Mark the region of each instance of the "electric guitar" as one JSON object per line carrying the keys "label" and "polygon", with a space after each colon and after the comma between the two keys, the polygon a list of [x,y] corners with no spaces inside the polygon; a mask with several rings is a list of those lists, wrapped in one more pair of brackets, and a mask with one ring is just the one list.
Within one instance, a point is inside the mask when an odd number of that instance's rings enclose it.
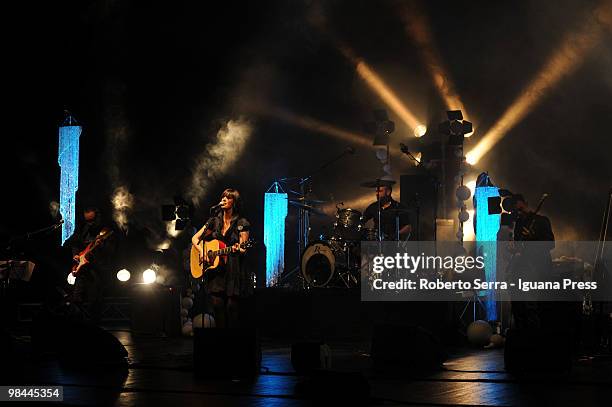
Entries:
{"label": "electric guitar", "polygon": [[68,276],[68,280],[71,285],[74,284],[74,281],[77,275],[84,266],[90,263],[87,257],[88,253],[89,254],[105,240],[113,234],[112,230],[104,228],[99,233],[94,240],[87,245],[74,259],[74,263],[72,267],[71,271]]}
{"label": "electric guitar", "polygon": [[[202,277],[204,273],[217,269],[221,265],[226,263],[228,254],[232,253],[232,247],[217,239],[214,239],[209,241],[202,241],[198,244],[202,250],[203,256],[200,256],[200,251],[196,246],[192,244],[190,256],[190,265],[191,273],[194,278],[198,278]],[[241,249],[246,249],[252,247],[256,242],[252,239],[246,241],[239,244]]]}

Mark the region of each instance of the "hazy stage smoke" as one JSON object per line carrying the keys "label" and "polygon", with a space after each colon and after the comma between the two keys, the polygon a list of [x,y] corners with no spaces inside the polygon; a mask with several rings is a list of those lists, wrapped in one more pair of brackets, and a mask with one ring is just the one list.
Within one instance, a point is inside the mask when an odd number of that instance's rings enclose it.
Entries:
{"label": "hazy stage smoke", "polygon": [[180,231],[177,231],[175,227],[176,223],[176,221],[169,221],[171,222],[166,222],[166,231],[167,235],[173,238],[177,237],[179,235]]}
{"label": "hazy stage smoke", "polygon": [[134,205],[134,197],[128,190],[126,186],[120,186],[115,189],[112,199],[113,209],[113,218],[119,227],[124,230],[127,229],[128,217]]}
{"label": "hazy stage smoke", "polygon": [[240,157],[248,139],[252,131],[252,125],[244,119],[241,118],[237,120],[229,120],[217,133],[215,140],[208,144],[198,158],[197,158],[187,196],[195,206],[199,206],[200,200],[205,197],[209,186],[213,185],[219,176],[223,175]]}

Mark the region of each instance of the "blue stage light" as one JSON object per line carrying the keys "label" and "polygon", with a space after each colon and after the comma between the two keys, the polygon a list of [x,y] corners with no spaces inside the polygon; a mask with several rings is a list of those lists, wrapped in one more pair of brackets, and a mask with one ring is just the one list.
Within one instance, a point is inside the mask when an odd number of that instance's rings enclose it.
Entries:
{"label": "blue stage light", "polygon": [[64,222],[62,226],[62,234],[61,241],[62,245],[73,234],[75,227],[75,212],[76,194],[78,187],[79,163],[79,139],[82,129],[68,112],[64,121],[59,128],[59,143],[58,162],[61,168],[60,187],[60,213]]}
{"label": "blue stage light", "polygon": [[264,242],[266,249],[266,286],[272,286],[277,283],[284,269],[285,229],[285,221],[288,211],[288,195],[283,192],[278,192],[279,186],[275,183],[271,189],[275,188],[276,192],[266,192],[264,204]]}

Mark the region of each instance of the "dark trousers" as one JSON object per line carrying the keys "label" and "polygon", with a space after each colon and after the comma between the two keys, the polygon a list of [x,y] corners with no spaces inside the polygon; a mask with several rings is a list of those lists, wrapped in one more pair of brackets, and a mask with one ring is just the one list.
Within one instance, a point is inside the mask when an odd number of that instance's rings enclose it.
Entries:
{"label": "dark trousers", "polygon": [[103,302],[103,281],[96,269],[91,268],[87,268],[80,271],[76,278],[73,292],[71,297],[71,301],[82,309],[86,311],[92,321],[96,324],[100,322],[101,318]]}
{"label": "dark trousers", "polygon": [[214,315],[215,321],[215,326],[218,328],[235,328],[239,327],[239,298],[234,296],[229,297],[222,293],[210,293],[210,301]]}

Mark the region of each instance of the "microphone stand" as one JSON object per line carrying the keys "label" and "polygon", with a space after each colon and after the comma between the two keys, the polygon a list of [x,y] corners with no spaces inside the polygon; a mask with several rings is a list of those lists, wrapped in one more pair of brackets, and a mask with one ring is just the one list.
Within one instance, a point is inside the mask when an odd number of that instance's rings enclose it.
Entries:
{"label": "microphone stand", "polygon": [[59,228],[64,223],[64,219],[54,224],[40,229],[10,238],[8,243],[7,250],[8,251],[12,248],[12,244],[16,241],[25,240],[30,240],[33,238],[43,234],[47,234]]}

